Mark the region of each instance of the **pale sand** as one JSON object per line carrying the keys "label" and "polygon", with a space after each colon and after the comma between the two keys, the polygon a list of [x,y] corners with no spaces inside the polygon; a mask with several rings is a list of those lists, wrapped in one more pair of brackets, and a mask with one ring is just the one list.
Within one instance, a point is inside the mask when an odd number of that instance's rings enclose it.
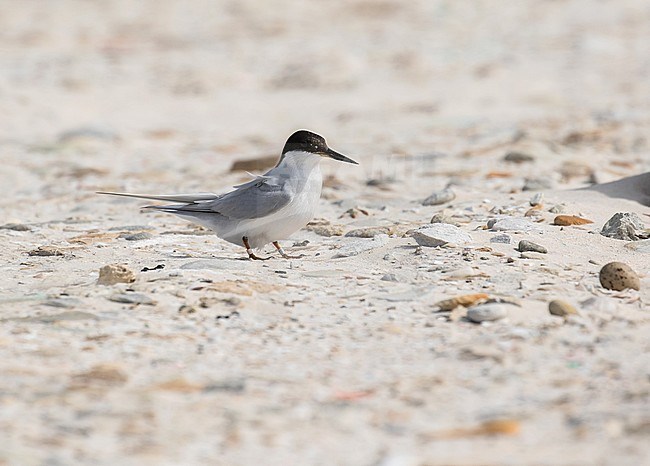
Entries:
{"label": "pale sand", "polygon": [[[648,203],[650,162],[649,11],[646,1],[524,1],[496,7],[494,2],[391,1],[373,2],[186,2],[153,1],[3,2],[0,18],[0,178],[2,222],[27,224],[31,231],[0,230],[0,464],[17,465],[205,465],[301,464],[310,465],[641,464],[650,462],[649,352],[650,245],[605,238],[597,232],[615,212],[635,212],[650,226]],[[324,237],[303,229],[285,248],[308,256],[297,261],[246,262],[244,250],[209,236],[174,216],[139,212],[139,201],[96,196],[95,190],[150,192],[222,191],[247,177],[228,170],[233,160],[277,154],[289,133],[302,126],[324,134],[332,147],[362,162],[359,167],[324,162],[327,181],[318,217],[343,229],[390,225],[394,234],[353,258],[332,258],[358,238]],[[434,311],[436,301],[472,292],[510,300],[507,319],[481,325]],[[473,238],[466,247],[419,249],[406,233],[444,210]],[[539,190],[545,193],[536,233],[511,233],[512,244],[490,243],[498,233],[482,229],[498,209],[522,218]],[[641,275],[641,291],[609,292],[599,285],[598,270],[612,260],[627,263]],[[96,285],[100,266],[122,263],[138,274],[134,284]],[[589,218],[594,224],[562,228],[552,225],[551,207],[563,203],[567,214]],[[419,201],[450,183],[458,197],[448,205],[425,207]],[[565,322],[547,311],[550,299],[569,300],[581,314]],[[521,259],[515,248],[521,238],[540,243],[550,252],[538,259]],[[107,299],[129,289],[155,300],[156,305],[129,305]],[[534,162],[517,164],[502,161],[510,150],[535,156]],[[64,256],[28,256],[39,245],[58,247]],[[526,177],[543,179],[550,187],[522,192]],[[137,242],[117,237],[144,229],[153,236]],[[353,206],[368,211],[352,219],[344,213]],[[391,272],[397,282],[380,279]]]}

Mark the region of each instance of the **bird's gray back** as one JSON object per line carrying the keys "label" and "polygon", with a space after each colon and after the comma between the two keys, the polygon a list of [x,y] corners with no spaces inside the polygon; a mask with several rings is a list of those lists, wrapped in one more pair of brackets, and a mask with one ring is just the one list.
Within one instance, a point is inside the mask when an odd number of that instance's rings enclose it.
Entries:
{"label": "bird's gray back", "polygon": [[235,220],[253,219],[268,216],[286,206],[292,200],[294,193],[293,187],[282,177],[262,176],[252,181],[236,187],[233,191],[219,196],[212,200],[200,201],[181,206],[160,206],[169,211],[173,210],[179,214],[183,213],[190,214],[194,213],[211,214],[219,214],[225,217]]}

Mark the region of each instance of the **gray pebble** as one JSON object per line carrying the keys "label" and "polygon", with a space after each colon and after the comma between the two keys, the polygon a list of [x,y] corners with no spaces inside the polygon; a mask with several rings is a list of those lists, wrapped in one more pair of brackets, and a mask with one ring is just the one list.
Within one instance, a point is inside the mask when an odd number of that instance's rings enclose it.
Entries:
{"label": "gray pebble", "polygon": [[504,161],[519,164],[527,162],[532,162],[535,160],[534,156],[524,153],[515,151],[511,151],[506,154],[503,158]]}
{"label": "gray pebble", "polygon": [[469,308],[467,311],[467,318],[471,321],[477,323],[488,321],[492,321],[501,319],[507,317],[507,310],[502,304],[484,304]]}
{"label": "gray pebble", "polygon": [[43,304],[48,306],[60,308],[72,308],[77,306],[81,303],[79,299],[68,297],[57,297],[46,300]]}
{"label": "gray pebble", "polygon": [[28,252],[29,256],[41,256],[45,257],[50,256],[62,256],[65,254],[60,249],[52,246],[41,246],[36,249]]}
{"label": "gray pebble", "polygon": [[550,213],[561,214],[566,212],[566,205],[564,204],[557,204],[552,207],[549,210]]}
{"label": "gray pebble", "polygon": [[453,225],[440,223],[442,224],[432,224],[421,227],[411,232],[411,237],[415,239],[418,245],[428,247],[437,247],[449,244],[461,245],[472,242],[472,238],[468,233]]}
{"label": "gray pebble", "polygon": [[544,178],[530,178],[525,180],[525,183],[522,189],[524,191],[538,191],[550,189],[553,187],[551,180]]}
{"label": "gray pebble", "polygon": [[537,193],[530,199],[529,204],[532,206],[536,206],[542,204],[544,196],[545,195],[541,192]]}
{"label": "gray pebble", "polygon": [[371,227],[355,229],[350,231],[345,234],[346,237],[371,238],[382,234],[387,235],[392,234],[393,230],[391,227],[385,226],[380,226],[378,227]]}
{"label": "gray pebble", "polygon": [[510,235],[506,234],[498,234],[490,239],[491,244],[492,243],[496,243],[509,244],[512,242],[512,238]]}
{"label": "gray pebble", "polygon": [[399,282],[397,281],[399,281],[397,277],[394,273],[388,273],[384,275],[383,275],[381,279],[381,281]]}
{"label": "gray pebble", "polygon": [[9,223],[0,226],[0,229],[3,229],[17,231],[29,231],[32,229],[29,226],[24,224]]}
{"label": "gray pebble", "polygon": [[459,226],[458,222],[454,221],[452,217],[447,215],[443,213],[437,213],[431,218],[430,223],[435,224],[435,223],[439,223],[450,224],[455,226]]}
{"label": "gray pebble", "polygon": [[446,188],[446,189],[433,193],[422,202],[422,205],[427,206],[438,205],[450,202],[455,199],[456,195],[451,189]]}
{"label": "gray pebble", "polygon": [[533,242],[526,240],[521,240],[518,245],[518,251],[523,252],[529,251],[534,252],[545,254],[548,252],[545,247]]}
{"label": "gray pebble", "polygon": [[133,232],[137,232],[149,230],[152,228],[144,225],[127,225],[125,226],[110,227],[108,231]]}
{"label": "gray pebble", "polygon": [[236,393],[243,392],[246,387],[246,383],[245,379],[241,378],[234,378],[232,379],[226,379],[219,381],[212,382],[204,387],[204,392],[232,392]]}
{"label": "gray pebble", "polygon": [[645,226],[637,214],[624,212],[622,213],[617,213],[606,222],[601,231],[601,235],[611,238],[629,241],[634,241],[644,239],[650,237],[650,232],[645,230]]}
{"label": "gray pebble", "polygon": [[153,238],[153,234],[146,232],[138,232],[136,233],[124,233],[120,234],[118,238],[124,239],[128,241],[136,241],[149,239]]}
{"label": "gray pebble", "polygon": [[153,305],[157,303],[148,296],[141,293],[119,293],[121,294],[116,294],[109,297],[109,300],[115,302],[129,304],[134,304]]}
{"label": "gray pebble", "polygon": [[498,219],[490,219],[488,222],[488,228],[494,231],[503,231],[526,232],[542,232],[543,230],[539,225],[535,224],[526,218],[520,217],[505,217]]}
{"label": "gray pebble", "polygon": [[67,144],[79,140],[87,140],[91,139],[102,140],[112,142],[119,140],[119,136],[111,129],[107,127],[93,126],[87,126],[85,127],[81,127],[70,129],[59,134],[58,141],[60,143]]}

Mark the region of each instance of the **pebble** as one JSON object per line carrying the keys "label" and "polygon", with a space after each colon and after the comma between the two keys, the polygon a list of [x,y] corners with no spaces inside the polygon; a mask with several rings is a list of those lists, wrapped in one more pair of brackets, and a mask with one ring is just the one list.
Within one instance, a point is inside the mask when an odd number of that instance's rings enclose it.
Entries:
{"label": "pebble", "polygon": [[602,267],[599,274],[599,279],[602,286],[606,289],[620,291],[628,289],[640,290],[640,279],[633,269],[625,263],[617,262],[611,262]]}
{"label": "pebble", "polygon": [[459,223],[455,221],[452,217],[443,213],[437,213],[431,218],[430,223],[434,224],[438,223],[449,224],[456,226],[459,226]]}
{"label": "pebble", "polygon": [[562,300],[551,300],[548,306],[550,314],[563,317],[573,314],[579,314],[574,306],[567,302]]}
{"label": "pebble", "polygon": [[542,232],[543,230],[540,226],[530,221],[529,219],[521,217],[505,217],[498,219],[492,219],[488,223],[488,227],[493,231],[503,231],[526,232]]}
{"label": "pebble", "polygon": [[343,236],[344,232],[344,227],[337,225],[307,225],[306,229],[315,233],[321,236],[327,237],[336,236]]}
{"label": "pebble", "polygon": [[456,195],[451,189],[447,188],[446,189],[439,191],[433,193],[422,202],[422,205],[426,206],[439,205],[449,202],[455,199]]}
{"label": "pebble", "polygon": [[553,224],[558,226],[562,226],[581,225],[594,223],[591,220],[572,215],[559,215],[554,218]]}
{"label": "pebble", "polygon": [[124,239],[128,241],[137,241],[149,239],[153,238],[153,234],[146,232],[138,232],[136,233],[123,233],[118,236],[118,238]]}
{"label": "pebble", "polygon": [[552,207],[549,210],[550,213],[559,214],[566,212],[566,205],[564,204],[557,204]]}
{"label": "pebble", "polygon": [[376,187],[382,189],[387,190],[391,189],[391,185],[396,182],[396,178],[388,176],[390,177],[375,178],[369,179],[365,182],[367,186]]}
{"label": "pebble", "polygon": [[383,246],[388,243],[388,235],[378,235],[371,239],[360,239],[347,243],[336,252],[333,258],[340,258],[356,256],[363,252],[369,251]]}
{"label": "pebble", "polygon": [[242,378],[235,378],[231,379],[226,379],[212,382],[206,385],[203,389],[204,392],[230,392],[239,393],[244,391],[246,387],[246,379]]}
{"label": "pebble", "polygon": [[504,161],[519,164],[528,162],[532,162],[536,159],[534,156],[524,153],[516,151],[511,151],[506,154],[503,158]]}
{"label": "pebble", "polygon": [[105,265],[100,269],[97,284],[102,285],[112,285],[118,283],[133,283],[136,279],[135,274],[131,270],[124,266],[119,264]]}
{"label": "pebble", "polygon": [[28,252],[29,256],[41,256],[45,257],[50,256],[62,256],[64,255],[63,251],[58,248],[51,246],[41,246],[36,249]]}
{"label": "pebble", "polygon": [[506,234],[500,234],[493,236],[490,240],[491,243],[494,243],[509,244],[512,242],[512,238],[510,235]]}
{"label": "pebble", "polygon": [[428,247],[437,247],[449,244],[461,245],[469,243],[473,240],[470,234],[453,225],[440,223],[441,224],[434,224],[426,225],[410,232],[411,237],[415,239],[418,245]]}
{"label": "pebble", "polygon": [[388,273],[384,275],[383,275],[381,279],[381,281],[399,282],[400,281],[394,273]]}
{"label": "pebble", "polygon": [[544,196],[544,193],[540,192],[538,193],[537,193],[530,199],[529,204],[534,207],[542,204]]}
{"label": "pebble", "polygon": [[109,297],[109,300],[115,302],[129,304],[156,305],[156,302],[148,296],[144,294],[140,293],[119,293],[121,294],[116,294]]}
{"label": "pebble", "polygon": [[57,297],[46,300],[43,304],[48,306],[60,308],[73,308],[81,304],[81,301],[75,298],[69,297]]}
{"label": "pebble", "polygon": [[143,225],[124,225],[126,226],[122,226],[112,227],[107,230],[110,231],[131,232],[136,232],[145,231],[151,229],[151,227]]}
{"label": "pebble", "polygon": [[534,252],[545,254],[549,251],[545,247],[533,242],[526,240],[521,240],[518,245],[518,251],[523,252],[529,251]]}
{"label": "pebble", "polygon": [[345,234],[346,237],[372,238],[381,234],[389,235],[393,233],[393,228],[386,226],[381,227],[372,227],[355,229],[350,231]]}
{"label": "pebble", "polygon": [[631,241],[635,241],[648,238],[650,237],[650,231],[646,230],[644,224],[637,214],[625,212],[618,212],[606,222],[601,231],[600,234],[607,237],[622,240]]}
{"label": "pebble", "polygon": [[117,133],[116,133],[111,129],[107,127],[95,126],[85,126],[71,129],[61,132],[58,137],[58,143],[65,144],[75,143],[80,141],[93,140],[102,140],[110,142],[114,142],[120,139]]}
{"label": "pebble", "polygon": [[11,230],[16,231],[31,231],[31,227],[27,225],[23,224],[11,223],[6,223],[8,224],[1,225],[0,228],[1,229]]}
{"label": "pebble", "polygon": [[547,179],[543,178],[533,178],[531,179],[526,179],[524,185],[522,189],[524,191],[538,191],[551,189],[553,186],[551,181]]}
{"label": "pebble", "polygon": [[492,321],[501,319],[507,317],[507,310],[502,304],[483,304],[469,308],[467,312],[467,317],[471,322],[480,323],[486,321]]}

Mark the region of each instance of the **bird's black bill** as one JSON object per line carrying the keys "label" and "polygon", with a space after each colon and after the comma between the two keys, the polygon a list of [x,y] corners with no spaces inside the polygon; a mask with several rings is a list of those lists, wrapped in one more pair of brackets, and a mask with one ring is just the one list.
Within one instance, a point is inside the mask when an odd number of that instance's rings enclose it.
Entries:
{"label": "bird's black bill", "polygon": [[335,160],[341,161],[353,164],[357,164],[359,163],[333,150],[328,148],[324,155],[326,155],[331,158]]}

